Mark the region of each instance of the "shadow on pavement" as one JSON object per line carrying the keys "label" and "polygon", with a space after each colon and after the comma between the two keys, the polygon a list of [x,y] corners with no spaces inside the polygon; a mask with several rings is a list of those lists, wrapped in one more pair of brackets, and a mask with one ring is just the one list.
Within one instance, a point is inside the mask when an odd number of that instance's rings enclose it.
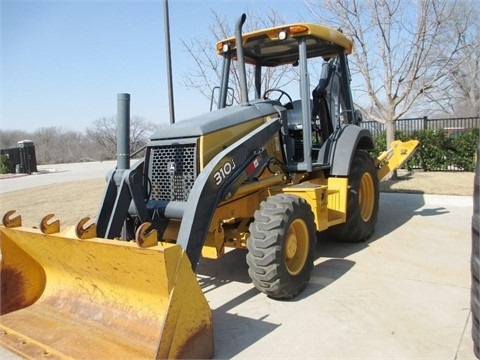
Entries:
{"label": "shadow on pavement", "polygon": [[233,313],[235,308],[251,300],[257,296],[264,296],[267,302],[267,296],[260,293],[251,283],[245,258],[247,250],[238,249],[227,252],[222,258],[216,260],[201,258],[196,270],[198,281],[204,293],[207,294],[229,283],[251,284],[247,290],[239,294],[232,289],[232,297],[213,310],[215,357],[224,359],[233,357],[279,327],[281,325],[266,321],[267,315],[257,318],[243,316],[237,313]]}
{"label": "shadow on pavement", "polygon": [[208,292],[225,284],[232,282],[251,283],[251,280],[248,274],[248,267],[245,258],[247,253],[247,249],[234,249],[227,252],[220,259],[213,259],[201,258],[196,270],[196,274],[198,275],[200,285],[204,293]]}
{"label": "shadow on pavement", "polygon": [[375,232],[370,239],[365,242],[353,243],[344,243],[332,240],[324,233],[318,233],[317,257],[336,258],[345,258],[368,247],[372,243],[381,238],[389,234],[409,221],[416,216],[439,216],[450,213],[443,207],[427,207],[425,203],[423,194],[389,193],[381,193],[380,198],[378,219]]}
{"label": "shadow on pavement", "polygon": [[[232,297],[212,310],[214,326],[215,342],[215,358],[231,358],[258,341],[282,325],[268,321],[270,306],[265,306],[265,314],[257,318],[247,317],[235,312],[236,308],[251,301],[252,306],[259,306],[252,304],[273,301],[265,295],[259,292],[251,283],[245,258],[248,250],[233,250],[228,252],[221,258],[217,260],[202,259],[197,267],[197,278],[204,293],[208,294],[221,287],[230,283],[236,283],[247,284],[248,289],[240,293],[232,291]],[[355,263],[346,259],[328,259],[315,265],[309,282],[304,290],[297,297],[283,301],[287,302],[298,302],[317,293],[336,281],[350,270]]]}
{"label": "shadow on pavement", "polygon": [[[215,358],[230,358],[236,355],[282,325],[268,322],[268,314],[257,318],[246,317],[234,312],[236,307],[253,300],[256,296],[265,296],[265,302],[272,301],[265,295],[260,293],[251,283],[245,258],[248,250],[230,250],[222,258],[215,260],[202,258],[196,270],[198,280],[205,294],[230,283],[250,284],[247,289],[240,293],[232,293],[232,297],[213,310],[216,349]],[[343,243],[334,241],[324,236],[324,234],[319,234],[316,250],[315,265],[309,282],[304,290],[294,299],[284,300],[288,302],[298,302],[315,294],[332,284],[350,271],[354,267],[355,262],[345,258],[364,249],[372,243],[400,227],[416,216],[440,216],[449,212],[443,207],[426,207],[423,194],[401,194],[381,193],[379,212],[376,232],[369,241],[362,243]]]}
{"label": "shadow on pavement", "polygon": [[213,310],[214,334],[214,341],[215,351],[214,358],[226,359],[231,358],[258,341],[282,325],[273,323],[267,321],[268,313],[257,319],[244,316],[235,313],[227,312],[241,304],[246,302],[260,293],[254,288],[252,288],[218,308]]}
{"label": "shadow on pavement", "polygon": [[347,259],[328,259],[324,261],[316,264],[311,274],[310,280],[305,289],[296,297],[287,301],[300,301],[324,289],[339,279],[349,271],[355,264],[355,262]]}
{"label": "shadow on pavement", "polygon": [[374,241],[390,233],[403,225],[416,216],[436,216],[446,214],[449,212],[443,207],[434,207],[430,208],[425,205],[424,194],[390,193],[381,193],[380,198],[380,205],[376,231],[372,238],[369,242]]}

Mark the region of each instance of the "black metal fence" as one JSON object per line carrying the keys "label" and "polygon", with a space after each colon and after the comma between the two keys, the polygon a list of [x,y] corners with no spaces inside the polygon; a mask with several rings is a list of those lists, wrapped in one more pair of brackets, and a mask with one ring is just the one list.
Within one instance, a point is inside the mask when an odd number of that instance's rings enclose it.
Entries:
{"label": "black metal fence", "polygon": [[[442,129],[449,133],[454,133],[461,132],[466,129],[478,127],[480,128],[480,117],[449,118],[435,119],[430,119],[426,117],[422,117],[420,118],[414,118],[400,119],[396,121],[396,130],[408,133],[412,133],[413,131],[425,129]],[[374,137],[386,130],[385,124],[374,121],[363,121],[361,124],[362,127],[368,129]]]}
{"label": "black metal fence", "polygon": [[[449,118],[435,119],[430,119],[426,117],[418,118],[400,119],[396,121],[396,131],[400,131],[407,134],[411,134],[415,131],[421,130],[434,129],[443,130],[449,135],[455,136],[455,134],[464,132],[465,130],[475,128],[480,128],[480,117]],[[448,152],[449,149],[436,148],[427,152],[427,160],[422,157],[421,160],[413,163],[410,162],[409,167],[416,169],[425,168],[426,165],[421,163],[426,161],[433,156],[429,152],[433,152],[440,156],[441,159],[436,158],[435,162],[439,162],[437,166],[430,164],[427,167],[429,171],[463,171],[467,168],[465,164],[459,164],[461,161],[453,159]],[[374,121],[363,121],[360,126],[369,130],[374,137],[384,132],[386,128],[384,124]],[[472,160],[475,150],[476,149],[472,149]],[[434,144],[434,146],[443,146],[438,144]],[[445,149],[445,153],[441,152]]]}

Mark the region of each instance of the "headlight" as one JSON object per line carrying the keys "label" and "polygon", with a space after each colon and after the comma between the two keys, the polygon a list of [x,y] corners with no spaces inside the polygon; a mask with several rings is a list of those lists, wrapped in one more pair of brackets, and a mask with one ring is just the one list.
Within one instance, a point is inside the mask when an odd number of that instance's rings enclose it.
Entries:
{"label": "headlight", "polygon": [[286,30],[281,30],[278,35],[279,40],[285,40],[287,38],[287,34]]}

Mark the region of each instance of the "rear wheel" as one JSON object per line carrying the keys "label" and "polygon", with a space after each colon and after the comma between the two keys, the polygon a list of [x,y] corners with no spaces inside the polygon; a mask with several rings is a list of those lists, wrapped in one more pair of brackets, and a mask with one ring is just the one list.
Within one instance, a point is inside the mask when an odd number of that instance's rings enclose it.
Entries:
{"label": "rear wheel", "polygon": [[379,183],[375,166],[373,160],[368,153],[361,151],[357,151],[354,155],[348,180],[347,211],[346,218],[346,222],[332,227],[327,230],[329,236],[341,241],[352,242],[359,242],[367,240],[374,232],[378,214],[379,192]]}
{"label": "rear wheel", "polygon": [[279,194],[269,198],[261,204],[260,209],[254,213],[254,221],[250,227],[250,237],[247,243],[248,252],[247,257],[247,262],[249,266],[249,274],[255,287],[269,296],[278,299],[292,298],[304,289],[310,277],[313,266],[313,252],[315,248],[316,230],[312,211],[307,202],[300,197],[288,194]]}
{"label": "rear wheel", "polygon": [[480,142],[477,148],[477,160],[474,180],[473,213],[471,227],[471,238],[472,242],[471,261],[471,296],[470,300],[472,315],[472,329],[473,349],[477,358],[480,359],[480,160]]}

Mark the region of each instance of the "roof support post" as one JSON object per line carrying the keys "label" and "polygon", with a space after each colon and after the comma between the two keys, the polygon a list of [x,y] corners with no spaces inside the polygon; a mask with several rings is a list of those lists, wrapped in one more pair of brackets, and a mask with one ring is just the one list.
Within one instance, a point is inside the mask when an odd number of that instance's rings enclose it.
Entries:
{"label": "roof support post", "polygon": [[302,36],[299,40],[299,57],[300,79],[300,94],[302,102],[302,113],[303,135],[303,151],[304,157],[302,169],[311,172],[312,170],[312,155],[311,151],[312,147],[311,112],[310,91],[310,86],[309,75],[307,65],[307,53],[306,38]]}

